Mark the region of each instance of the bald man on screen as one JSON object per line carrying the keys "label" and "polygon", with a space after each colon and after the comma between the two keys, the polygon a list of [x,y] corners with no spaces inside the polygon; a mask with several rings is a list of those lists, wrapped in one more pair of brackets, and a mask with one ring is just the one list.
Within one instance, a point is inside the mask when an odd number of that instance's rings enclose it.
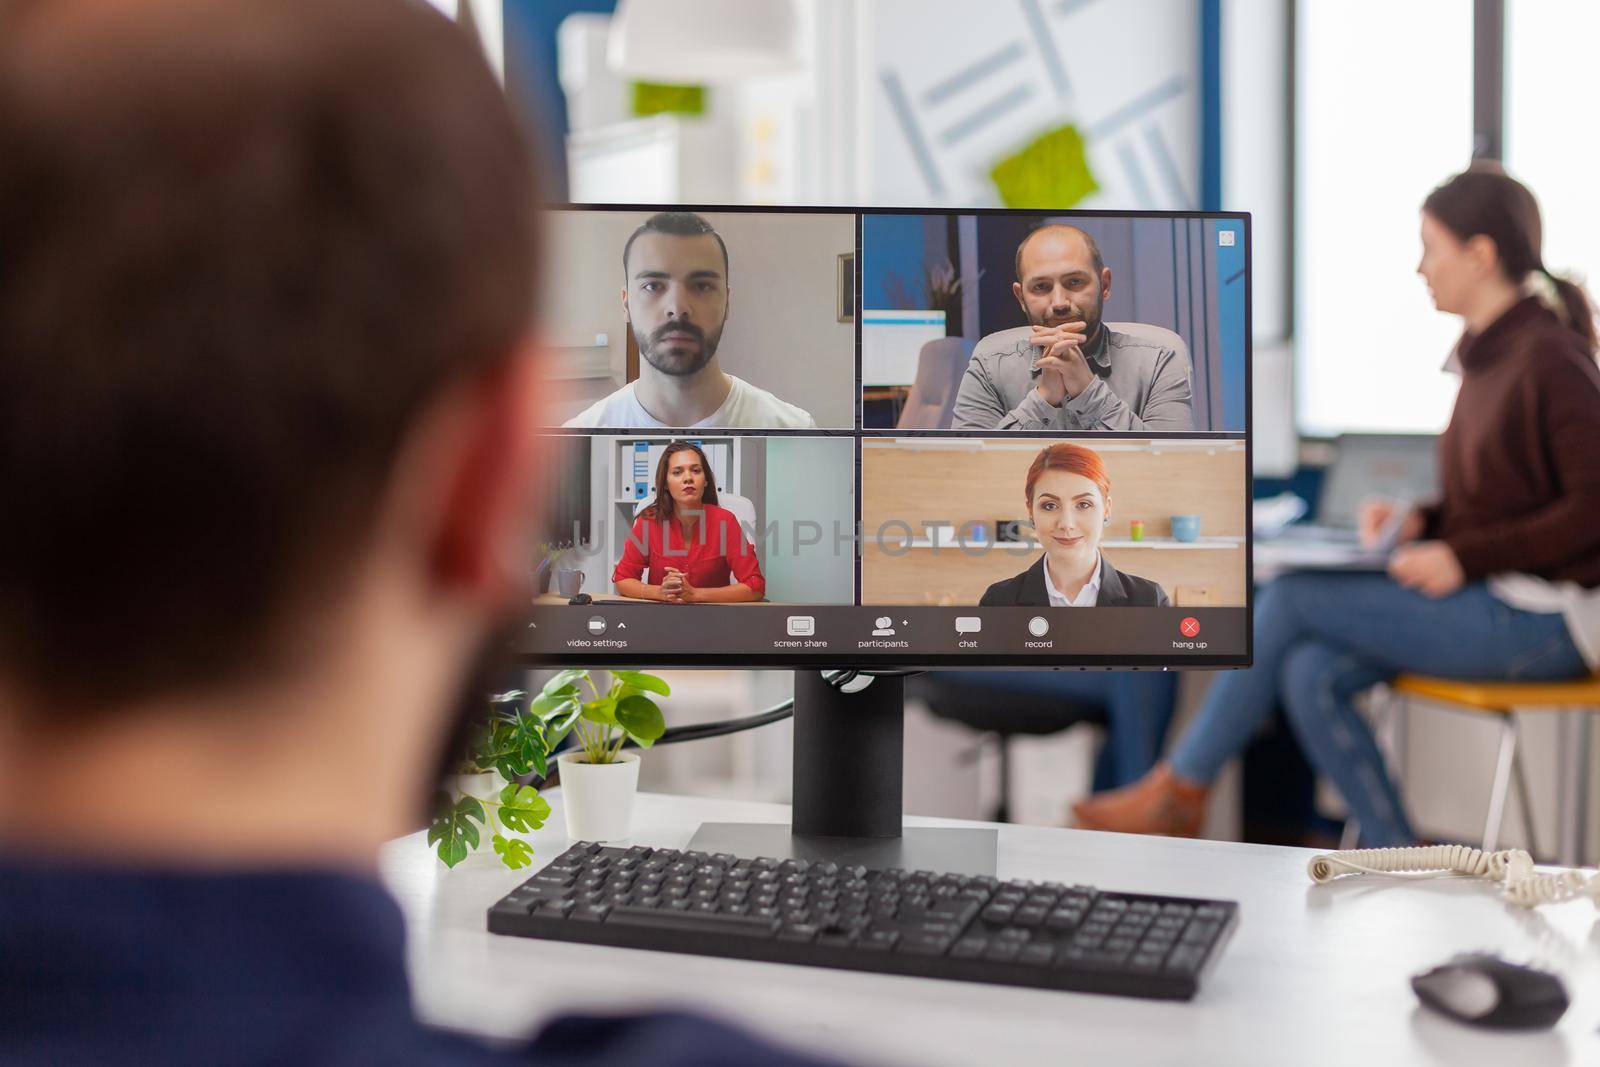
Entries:
{"label": "bald man on screen", "polygon": [[1012,290],[1030,325],[989,334],[978,343],[955,400],[952,427],[957,429],[1151,431],[1188,431],[1193,429],[1191,378],[1187,359],[1176,347],[1112,328],[1103,321],[1104,303],[1111,295],[1112,273],[1092,236],[1073,226],[1051,223],[1031,231],[1018,246]]}

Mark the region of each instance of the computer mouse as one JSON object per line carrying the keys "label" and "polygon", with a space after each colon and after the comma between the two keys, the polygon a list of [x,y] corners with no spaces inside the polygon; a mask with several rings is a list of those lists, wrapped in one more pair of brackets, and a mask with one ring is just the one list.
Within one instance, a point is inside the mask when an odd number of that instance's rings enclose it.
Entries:
{"label": "computer mouse", "polygon": [[1507,962],[1489,953],[1463,954],[1442,965],[1412,978],[1412,987],[1424,1006],[1458,1021],[1476,1026],[1505,1029],[1530,1029],[1551,1027],[1563,1014],[1570,1003],[1562,981],[1554,974]]}
{"label": "computer mouse", "polygon": [[570,605],[579,606],[584,605],[588,605],[592,603],[592,597],[586,593],[579,593],[567,601]]}

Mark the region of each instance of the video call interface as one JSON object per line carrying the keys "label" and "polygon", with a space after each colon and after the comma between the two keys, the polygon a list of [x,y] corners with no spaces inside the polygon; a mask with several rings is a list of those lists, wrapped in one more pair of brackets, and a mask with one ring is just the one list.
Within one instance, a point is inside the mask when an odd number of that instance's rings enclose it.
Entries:
{"label": "video call interface", "polygon": [[550,478],[530,563],[535,592],[521,644],[530,655],[568,662],[988,664],[1087,666],[1231,665],[1246,661],[1249,605],[1248,216],[1226,214],[587,207],[549,210],[542,314],[548,348],[546,457]]}

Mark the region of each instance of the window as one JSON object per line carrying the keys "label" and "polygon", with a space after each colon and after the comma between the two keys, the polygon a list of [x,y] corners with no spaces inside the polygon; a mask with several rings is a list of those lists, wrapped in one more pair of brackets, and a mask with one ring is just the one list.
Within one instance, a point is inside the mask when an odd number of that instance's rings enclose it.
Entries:
{"label": "window", "polygon": [[1445,426],[1457,383],[1440,369],[1460,330],[1459,321],[1434,310],[1415,268],[1419,256],[1418,209],[1426,194],[1445,177],[1466,167],[1472,138],[1472,60],[1473,6],[1470,0],[1348,0],[1340,4],[1298,0],[1296,44],[1296,201],[1295,242],[1296,422],[1302,435],[1329,436],[1344,432],[1437,432]]}
{"label": "window", "polygon": [[1600,140],[1595,136],[1593,106],[1600,97],[1600,68],[1595,64],[1594,45],[1600,38],[1600,5],[1567,3],[1560,0],[1510,0],[1506,7],[1505,159],[1508,170],[1531,188],[1539,200],[1544,223],[1544,260],[1551,271],[1573,271],[1584,276],[1591,286],[1600,280],[1600,213],[1594,206],[1594,176],[1600,169]]}

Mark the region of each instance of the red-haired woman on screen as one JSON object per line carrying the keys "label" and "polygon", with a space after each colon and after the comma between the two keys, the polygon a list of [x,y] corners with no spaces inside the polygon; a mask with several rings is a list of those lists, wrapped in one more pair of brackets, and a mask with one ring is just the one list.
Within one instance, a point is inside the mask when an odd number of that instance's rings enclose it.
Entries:
{"label": "red-haired woman on screen", "polygon": [[991,585],[980,600],[980,606],[1084,607],[1168,606],[1168,597],[1157,583],[1118,571],[1102,555],[1100,547],[1103,532],[1110,519],[1111,483],[1100,456],[1092,450],[1072,443],[1057,443],[1042,449],[1030,467],[1025,485],[1025,497],[1031,522],[1045,553],[1023,573]]}

